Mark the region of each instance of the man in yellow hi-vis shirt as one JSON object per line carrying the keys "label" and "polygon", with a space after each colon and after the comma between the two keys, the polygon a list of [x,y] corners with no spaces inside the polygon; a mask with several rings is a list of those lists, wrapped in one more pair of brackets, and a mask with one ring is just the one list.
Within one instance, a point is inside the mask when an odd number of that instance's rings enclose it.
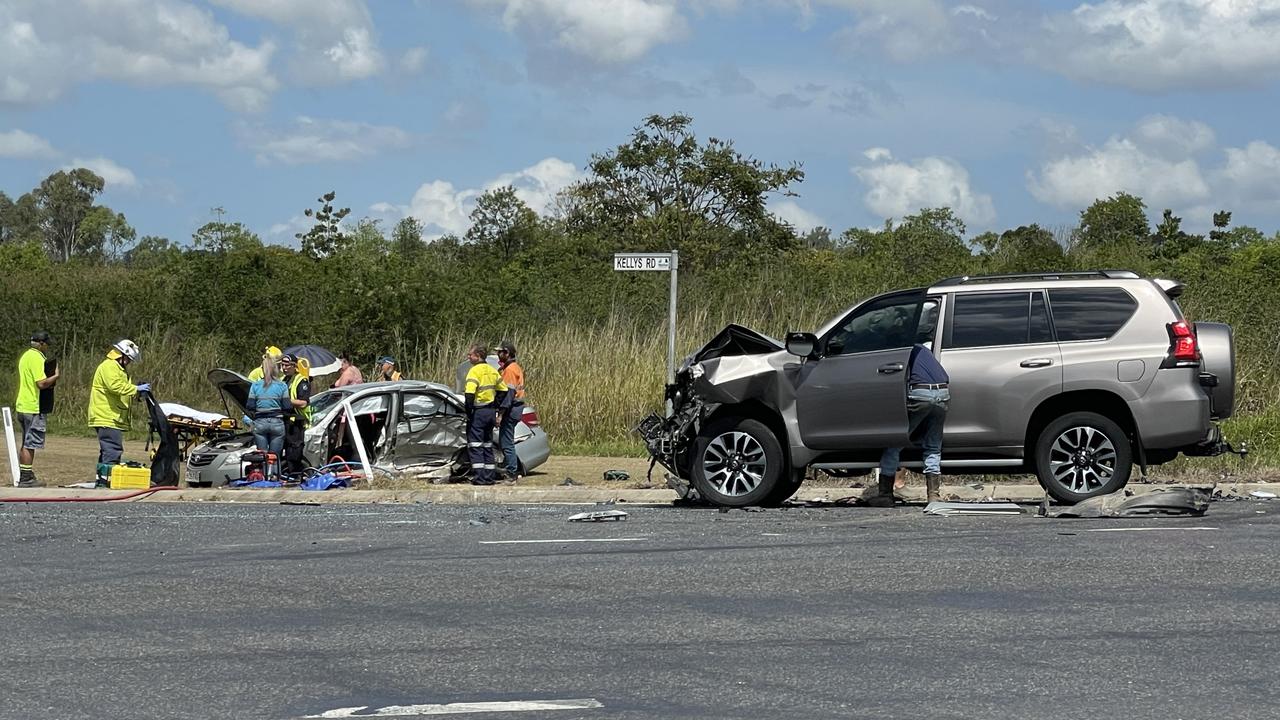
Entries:
{"label": "man in yellow hi-vis shirt", "polygon": [[497,412],[507,394],[507,388],[497,370],[486,362],[486,346],[474,343],[469,350],[467,360],[473,364],[466,377],[464,391],[468,419],[467,430],[467,440],[469,456],[472,467],[472,485],[493,485],[496,481],[496,469],[493,445],[493,433]]}
{"label": "man in yellow hi-vis shirt", "polygon": [[30,346],[19,359],[18,368],[19,381],[17,397],[14,408],[18,416],[22,439],[19,454],[19,478],[18,487],[33,487],[37,485],[33,467],[35,452],[44,448],[47,417],[41,405],[41,391],[52,388],[57,382],[59,375],[56,369],[51,376],[46,374],[46,354],[52,339],[47,331],[39,330],[30,337]]}
{"label": "man in yellow hi-vis shirt", "polygon": [[140,360],[140,350],[134,342],[127,338],[114,343],[106,358],[97,367],[92,382],[88,408],[88,425],[96,430],[100,448],[97,472],[97,485],[108,486],[112,466],[120,462],[123,452],[123,431],[129,428],[129,403],[138,393],[150,391],[150,385],[146,383],[135,385],[126,372],[126,367]]}

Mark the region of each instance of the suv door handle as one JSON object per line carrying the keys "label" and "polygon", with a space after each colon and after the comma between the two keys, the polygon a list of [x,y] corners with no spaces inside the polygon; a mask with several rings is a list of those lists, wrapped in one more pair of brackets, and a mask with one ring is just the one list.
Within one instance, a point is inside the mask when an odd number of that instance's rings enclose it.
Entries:
{"label": "suv door handle", "polygon": [[1037,358],[1035,359],[1031,359],[1025,360],[1020,363],[1020,366],[1024,368],[1038,368],[1050,366],[1053,364],[1051,359],[1047,358]]}
{"label": "suv door handle", "polygon": [[892,374],[904,371],[904,365],[901,363],[891,363],[880,366],[878,369],[878,374]]}

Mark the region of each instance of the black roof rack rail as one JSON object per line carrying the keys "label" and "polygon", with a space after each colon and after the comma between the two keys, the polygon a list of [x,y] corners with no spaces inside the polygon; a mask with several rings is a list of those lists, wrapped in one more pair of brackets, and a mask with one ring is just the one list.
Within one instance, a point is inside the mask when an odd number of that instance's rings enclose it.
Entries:
{"label": "black roof rack rail", "polygon": [[1140,279],[1139,275],[1133,271],[1123,270],[1094,270],[1090,271],[1077,271],[1034,273],[1022,273],[964,276],[959,276],[947,278],[935,283],[933,287],[954,286],[980,282],[1047,280],[1100,278],[1103,279]]}

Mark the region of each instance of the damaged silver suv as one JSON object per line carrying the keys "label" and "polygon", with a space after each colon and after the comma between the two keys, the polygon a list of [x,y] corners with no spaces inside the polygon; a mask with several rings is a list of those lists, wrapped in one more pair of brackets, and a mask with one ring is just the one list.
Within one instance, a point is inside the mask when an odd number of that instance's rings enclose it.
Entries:
{"label": "damaged silver suv", "polygon": [[1234,400],[1234,348],[1230,325],[1187,321],[1176,301],[1185,286],[1174,281],[1142,278],[1129,270],[949,278],[930,287],[889,293],[859,303],[814,333],[789,332],[785,344],[736,325],[730,325],[685,361],[666,394],[674,409],[670,417],[649,416],[638,427],[654,460],[670,472],[675,483],[720,506],[777,504],[796,493],[809,467],[838,474],[874,469],[884,446],[904,446],[903,466],[921,467],[920,452],[907,434],[906,373],[911,346],[922,343],[934,353],[950,375],[951,404],[945,427],[942,466],[945,473],[993,474],[1034,473],[1050,496],[1068,504],[1124,487],[1135,463],[1142,469],[1171,461],[1180,454],[1205,457],[1235,451],[1222,437],[1216,422],[1231,416]]}

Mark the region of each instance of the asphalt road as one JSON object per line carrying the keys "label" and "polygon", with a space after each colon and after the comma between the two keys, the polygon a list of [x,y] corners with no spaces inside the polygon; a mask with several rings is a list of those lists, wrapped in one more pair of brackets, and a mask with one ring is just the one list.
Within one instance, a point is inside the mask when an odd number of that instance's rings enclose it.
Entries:
{"label": "asphalt road", "polygon": [[[930,518],[915,510],[793,509],[758,512],[630,507],[625,523],[566,523],[582,507],[236,506],[205,504],[0,505],[0,718],[236,718],[276,720],[473,710],[460,718],[558,719],[663,718],[1276,718],[1280,712],[1275,670],[1280,658],[1280,501],[1215,503],[1203,519],[1052,520],[1029,517]],[[534,702],[559,701],[568,709],[515,711]]]}

